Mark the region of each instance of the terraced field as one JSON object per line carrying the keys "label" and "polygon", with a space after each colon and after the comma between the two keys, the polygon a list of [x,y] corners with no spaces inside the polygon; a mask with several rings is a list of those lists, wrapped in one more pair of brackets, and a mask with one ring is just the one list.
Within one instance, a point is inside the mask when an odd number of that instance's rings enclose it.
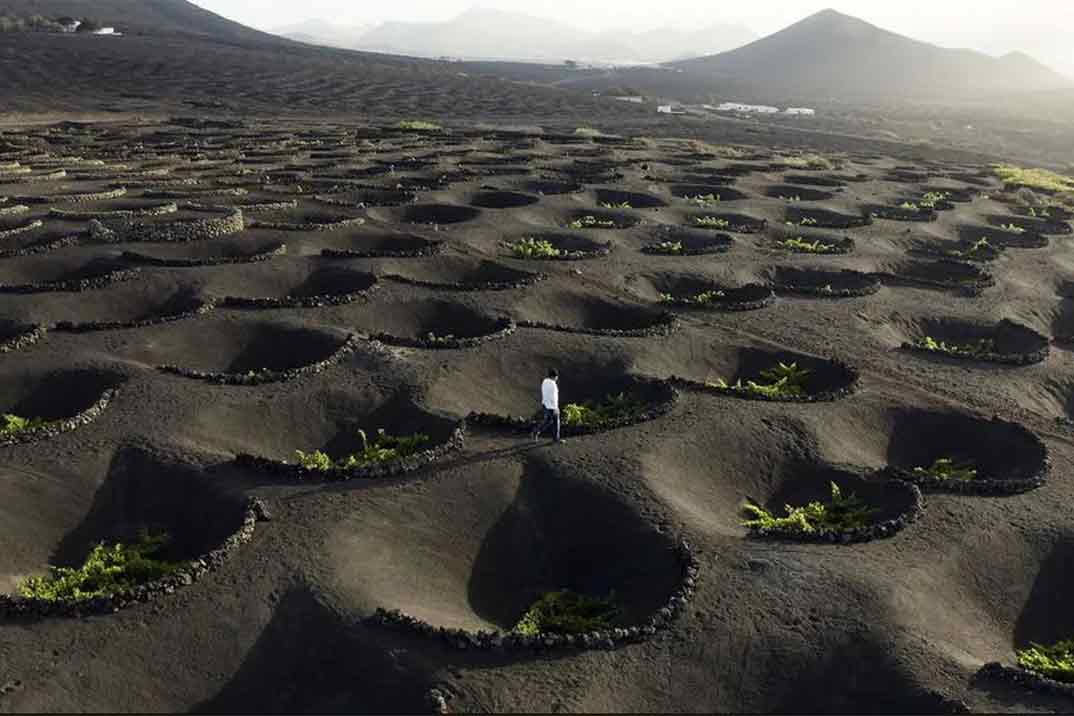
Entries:
{"label": "terraced field", "polygon": [[[1069,212],[1055,196],[1005,187],[988,165],[835,151],[820,158],[785,149],[603,135],[252,121],[48,125],[0,130],[0,405],[7,424],[0,439],[0,711],[399,712],[461,711],[1009,712],[1069,710],[1069,688],[1014,669],[1016,648],[1074,637],[1068,615],[1073,397],[1074,269]],[[147,534],[167,534],[163,572],[86,598],[49,598],[26,588],[53,567],[79,568],[97,545],[133,544]],[[844,530],[747,525],[746,503],[780,517],[785,507],[833,501],[832,484],[866,507]],[[542,598],[566,590],[615,605],[610,617],[581,629],[523,628]],[[561,446],[528,436],[542,377],[554,366],[576,415]]]}

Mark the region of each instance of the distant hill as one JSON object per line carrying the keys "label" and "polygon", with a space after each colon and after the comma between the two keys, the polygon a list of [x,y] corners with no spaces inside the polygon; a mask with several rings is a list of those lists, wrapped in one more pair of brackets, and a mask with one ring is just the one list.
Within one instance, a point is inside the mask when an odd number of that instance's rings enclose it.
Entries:
{"label": "distant hill", "polygon": [[47,32],[13,32],[0,35],[0,114],[29,112],[146,111],[325,115],[334,112],[380,119],[444,117],[497,118],[531,122],[538,118],[642,116],[646,111],[581,93],[472,75],[463,66],[424,59],[312,46],[254,30],[206,11],[185,0],[0,0],[0,14],[89,17],[126,33],[121,38]]}
{"label": "distant hill", "polygon": [[222,40],[239,40],[265,42],[279,41],[272,35],[258,31],[227,19],[184,0],[0,0],[0,15],[8,14],[18,16],[40,15],[52,18],[66,16],[91,18],[104,25],[113,26],[121,31],[148,34],[177,34],[200,35]]}
{"label": "distant hill", "polygon": [[337,25],[321,20],[314,19],[273,29],[273,33],[296,41],[346,49],[359,49],[362,36],[372,29],[373,25],[343,26]]}
{"label": "distant hill", "polygon": [[935,97],[950,98],[1054,89],[1072,85],[1069,80],[1020,52],[997,59],[973,50],[948,49],[908,38],[832,10],[824,10],[774,34],[737,49],[712,56],[675,63],[673,67],[695,76],[700,83],[718,84],[731,82],[771,96],[813,96],[819,100],[870,97]]}
{"label": "distant hill", "polygon": [[315,41],[323,45],[435,58],[444,56],[469,59],[548,62],[561,63],[567,59],[609,63],[654,63],[709,54],[739,46],[754,39],[755,35],[745,28],[734,25],[719,25],[691,31],[660,29],[640,33],[620,32],[589,33],[562,23],[517,13],[477,8],[444,22],[388,22],[370,29],[353,30],[317,21],[276,29],[277,34],[307,42]]}

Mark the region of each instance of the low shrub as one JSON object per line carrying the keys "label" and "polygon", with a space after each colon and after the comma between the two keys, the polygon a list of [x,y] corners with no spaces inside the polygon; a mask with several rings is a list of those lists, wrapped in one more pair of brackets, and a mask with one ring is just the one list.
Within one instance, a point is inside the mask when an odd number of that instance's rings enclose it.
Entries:
{"label": "low shrub", "polygon": [[801,253],[818,254],[828,254],[841,253],[842,249],[838,245],[824,242],[818,239],[810,242],[801,237],[795,237],[777,241],[777,245],[782,248],[787,250]]}
{"label": "low shrub", "polygon": [[792,227],[798,226],[807,227],[815,226],[818,224],[818,220],[814,218],[810,217],[804,217],[796,224],[792,221],[785,222],[785,226]]}
{"label": "low shrub", "polygon": [[930,467],[916,467],[912,470],[915,476],[947,480],[971,481],[977,478],[977,471],[972,462],[956,462],[951,458],[937,458]]}
{"label": "low shrub", "polygon": [[792,398],[803,397],[806,393],[805,383],[811,371],[800,367],[796,362],[788,364],[779,362],[775,367],[761,372],[759,378],[766,382],[748,381],[744,384],[740,378],[734,385],[728,384],[726,380],[719,378],[705,384],[711,387],[772,398]]}
{"label": "low shrub", "polygon": [[598,203],[598,207],[605,209],[633,209],[632,205],[628,202],[625,201],[620,203],[602,202]]}
{"label": "low shrub", "polygon": [[1012,165],[998,164],[993,167],[994,174],[1007,185],[1013,187],[1023,187],[1031,189],[1038,189],[1055,193],[1074,192],[1074,178],[1043,169],[1026,169]]}
{"label": "low shrub", "polygon": [[928,209],[935,209],[939,203],[946,201],[951,197],[950,193],[946,192],[926,192],[917,203],[917,207]]}
{"label": "low shrub", "polygon": [[710,194],[682,197],[689,203],[699,206],[711,206],[721,202],[721,195],[710,193]]}
{"label": "low shrub", "polygon": [[677,255],[684,253],[684,246],[682,242],[678,241],[664,241],[649,246],[648,249],[652,254]]}
{"label": "low shrub", "polygon": [[1012,223],[1004,224],[999,227],[1003,230],[1016,235],[1020,235],[1025,233],[1027,231],[1025,229],[1019,226]]}
{"label": "low shrub", "polygon": [[817,154],[806,154],[796,157],[785,158],[781,160],[782,164],[788,167],[800,169],[827,170],[831,170],[835,168],[835,164],[830,160]]}
{"label": "low shrub", "polygon": [[946,249],[941,254],[947,257],[966,260],[989,260],[996,257],[1000,253],[1002,249],[991,244],[987,238],[981,238],[965,249]]}
{"label": "low shrub", "polygon": [[615,421],[636,416],[645,411],[646,407],[645,403],[625,393],[621,393],[614,395],[608,396],[598,403],[588,402],[581,404],[574,403],[565,405],[562,412],[564,425],[574,427],[581,427],[598,428]]}
{"label": "low shrub", "polygon": [[677,297],[671,294],[663,293],[660,296],[661,302],[668,303],[685,303],[695,305],[706,305],[718,300],[726,297],[725,291],[721,290],[709,290],[690,296]]}
{"label": "low shrub", "polygon": [[612,219],[604,219],[591,215],[585,215],[570,222],[567,226],[572,229],[601,228],[616,228],[616,222]]}
{"label": "low shrub", "polygon": [[1016,651],[1017,663],[1023,668],[1048,678],[1065,683],[1074,683],[1074,640],[1064,640],[1048,646],[1032,643],[1029,648]]}
{"label": "low shrub", "polygon": [[868,526],[871,516],[878,511],[853,494],[844,496],[836,482],[830,484],[831,496],[829,503],[815,501],[803,506],[784,505],[786,516],[778,517],[771,512],[756,504],[748,502],[742,507],[748,518],[741,523],[748,529],[761,530],[780,530],[798,533],[814,533],[818,532],[835,533],[848,532]]}
{"label": "low shrub", "polygon": [[320,450],[308,454],[298,449],[295,454],[298,464],[309,470],[329,471],[334,469],[347,470],[364,468],[371,465],[393,461],[414,454],[424,448],[431,440],[427,434],[417,433],[409,436],[397,437],[387,434],[384,429],[379,429],[374,439],[370,442],[364,429],[357,432],[362,445],[361,452],[350,455],[336,461]]}
{"label": "low shrub", "polygon": [[559,258],[564,253],[546,240],[530,238],[523,238],[515,242],[509,242],[504,245],[515,257],[523,259],[538,259]]}
{"label": "low shrub", "polygon": [[988,356],[994,352],[995,346],[994,341],[989,338],[984,338],[965,344],[950,344],[943,341],[938,341],[930,336],[926,336],[912,343],[916,349],[958,357],[976,358]]}
{"label": "low shrub", "polygon": [[607,598],[600,598],[577,594],[569,590],[562,590],[545,594],[529,608],[512,630],[514,633],[531,637],[549,633],[562,634],[581,634],[611,628],[621,612],[614,599],[614,592]]}
{"label": "low shrub", "polygon": [[419,120],[401,120],[396,126],[398,129],[412,131],[438,131],[442,129],[441,125],[432,122]]}
{"label": "low shrub", "polygon": [[729,221],[725,219],[717,217],[695,217],[694,222],[696,226],[708,229],[724,230],[729,229],[731,225]]}
{"label": "low shrub", "polygon": [[165,533],[152,534],[144,530],[134,544],[116,543],[109,545],[102,542],[93,548],[82,565],[76,568],[53,567],[48,575],[40,577],[28,577],[19,586],[18,591],[24,597],[49,601],[66,600],[83,600],[112,595],[155,580],[174,572],[180,565],[161,559],[160,554],[170,541],[170,537]]}
{"label": "low shrub", "polygon": [[12,414],[3,414],[0,418],[0,439],[9,437],[25,431],[39,429],[48,426],[51,422],[38,418],[26,418]]}

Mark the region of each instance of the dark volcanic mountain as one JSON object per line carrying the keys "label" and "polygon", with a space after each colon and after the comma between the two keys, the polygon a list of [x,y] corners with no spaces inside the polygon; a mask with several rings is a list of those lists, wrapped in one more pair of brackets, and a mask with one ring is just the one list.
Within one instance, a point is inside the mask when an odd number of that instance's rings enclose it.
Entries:
{"label": "dark volcanic mountain", "polygon": [[948,49],[908,38],[832,10],[825,10],[774,34],[740,48],[717,55],[676,63],[674,67],[693,74],[702,74],[713,84],[731,82],[774,95],[813,96],[820,100],[869,96],[896,97],[964,97],[994,93],[1053,89],[1071,85],[1071,81],[1023,54],[1016,53],[997,59],[972,50]]}
{"label": "dark volcanic mountain", "polygon": [[0,15],[12,15],[22,17],[40,15],[51,18],[66,16],[91,19],[103,25],[115,27],[118,31],[151,34],[191,34],[231,40],[273,40],[273,36],[232,21],[184,0],[0,0]]}
{"label": "dark volcanic mountain", "polygon": [[536,87],[468,74],[458,65],[413,58],[310,46],[251,29],[209,12],[185,0],[0,0],[0,15],[60,17],[86,17],[125,33],[121,38],[37,31],[4,33],[0,47],[0,107],[7,112],[135,111],[186,108],[244,112],[359,112],[369,115],[412,117],[441,116],[523,117],[642,111],[609,104],[570,90]]}

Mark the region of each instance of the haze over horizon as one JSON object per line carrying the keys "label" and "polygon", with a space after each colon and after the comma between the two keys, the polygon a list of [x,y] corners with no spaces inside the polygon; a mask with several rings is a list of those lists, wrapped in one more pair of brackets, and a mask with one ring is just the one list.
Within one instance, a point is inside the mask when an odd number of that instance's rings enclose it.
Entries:
{"label": "haze over horizon", "polygon": [[660,28],[697,29],[709,25],[729,23],[745,25],[759,36],[768,35],[828,7],[889,30],[944,47],[974,49],[996,56],[1015,51],[1023,52],[1074,78],[1074,50],[1059,29],[1074,25],[1074,5],[1050,0],[1026,0],[1016,5],[1000,0],[950,0],[942,4],[927,0],[908,0],[895,6],[882,0],[843,1],[758,0],[729,11],[682,0],[653,3],[640,0],[591,0],[581,3],[571,0],[547,0],[539,6],[522,0],[400,0],[390,4],[351,3],[340,0],[306,0],[301,3],[276,3],[268,7],[260,0],[193,0],[201,6],[229,18],[265,31],[312,19],[343,26],[375,24],[392,21],[444,21],[475,7],[516,12],[554,20],[588,31],[617,29],[642,31]]}

